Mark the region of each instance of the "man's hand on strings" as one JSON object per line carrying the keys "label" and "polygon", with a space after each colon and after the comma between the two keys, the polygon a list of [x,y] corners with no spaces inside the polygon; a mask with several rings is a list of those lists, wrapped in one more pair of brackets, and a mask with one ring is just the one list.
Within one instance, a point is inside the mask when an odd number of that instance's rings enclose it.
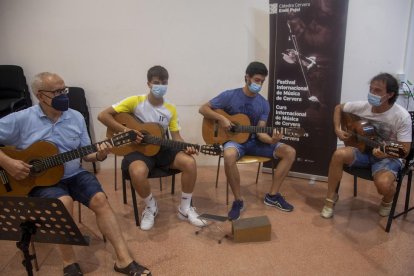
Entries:
{"label": "man's hand on strings", "polygon": [[340,129],[336,130],[335,131],[335,132],[338,138],[342,141],[346,141],[350,139],[352,135],[349,133]]}
{"label": "man's hand on strings", "polygon": [[228,131],[230,131],[234,125],[229,119],[224,116],[223,116],[221,120],[219,121],[219,125],[223,128]]}
{"label": "man's hand on strings", "polygon": [[12,159],[10,158],[8,162],[4,165],[4,169],[15,179],[18,180],[22,180],[28,177],[31,169],[32,165],[30,165],[21,160]]}

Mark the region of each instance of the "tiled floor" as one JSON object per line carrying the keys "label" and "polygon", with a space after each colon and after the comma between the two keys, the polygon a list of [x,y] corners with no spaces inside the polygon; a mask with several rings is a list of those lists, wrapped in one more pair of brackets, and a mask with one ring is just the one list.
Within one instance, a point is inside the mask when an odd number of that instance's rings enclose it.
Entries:
{"label": "tiled floor", "polygon": [[[306,180],[288,177],[281,191],[296,208],[292,213],[285,213],[264,205],[263,196],[269,189],[271,178],[270,174],[261,174],[257,186],[255,182],[255,165],[246,165],[241,168],[242,190],[247,206],[242,218],[267,215],[272,225],[271,241],[254,243],[235,243],[225,239],[220,245],[217,241],[223,234],[215,227],[210,227],[200,234],[195,236],[196,229],[187,223],[179,220],[176,215],[177,207],[180,201],[180,176],[177,177],[176,195],[172,196],[169,192],[170,185],[164,179],[164,190],[160,193],[157,179],[153,181],[153,192],[158,201],[160,211],[153,229],[145,233],[135,226],[130,196],[128,205],[122,204],[122,190],[114,191],[113,170],[102,170],[98,175],[108,195],[111,204],[117,215],[132,254],[141,263],[149,267],[154,275],[369,275],[414,275],[414,211],[406,217],[395,220],[389,235],[384,231],[386,219],[378,216],[376,212],[380,198],[371,182],[360,181],[358,198],[352,198],[352,178],[345,174],[341,187],[341,192],[334,219],[326,220],[319,216],[327,186],[326,182],[318,182],[312,185]],[[85,275],[120,275],[113,271],[114,255],[112,247],[102,241],[91,210],[82,207],[82,222],[79,226],[82,232],[91,237],[91,244],[87,247],[74,247]],[[225,203],[225,181],[224,172],[221,173],[218,190],[214,186],[216,167],[199,167],[197,184],[194,196],[194,204],[200,213],[227,215],[228,207]],[[0,275],[27,275],[21,263],[22,257],[14,241],[0,241]],[[54,245],[35,243],[40,269],[35,275],[62,275],[62,263],[58,252]],[[225,222],[220,225],[226,234],[231,231],[231,223]],[[402,205],[400,199],[399,210]]]}

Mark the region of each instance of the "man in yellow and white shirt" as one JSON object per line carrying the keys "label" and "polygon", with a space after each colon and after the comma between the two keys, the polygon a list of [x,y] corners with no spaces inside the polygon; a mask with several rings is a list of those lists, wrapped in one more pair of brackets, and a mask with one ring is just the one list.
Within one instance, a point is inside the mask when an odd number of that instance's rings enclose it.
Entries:
{"label": "man in yellow and white shirt", "polygon": [[[182,192],[181,203],[178,209],[178,216],[180,219],[187,220],[192,224],[199,227],[205,226],[205,222],[198,218],[198,214],[191,205],[192,194],[195,184],[197,175],[195,159],[191,156],[198,153],[194,148],[188,147],[185,151],[181,151],[165,147],[161,147],[160,151],[155,155],[150,157],[138,152],[133,152],[125,156],[122,165],[123,168],[128,168],[132,183],[135,189],[144,200],[147,205],[143,212],[140,226],[142,230],[148,230],[153,227],[155,218],[158,213],[158,209],[156,201],[151,192],[151,189],[147,178],[150,170],[156,167],[167,167],[182,171]],[[134,115],[144,123],[157,123],[161,125],[165,131],[170,131],[172,140],[183,141],[179,131],[180,129],[178,117],[175,105],[171,104],[164,98],[167,88],[169,75],[167,70],[161,66],[154,66],[148,70],[147,77],[147,84],[150,90],[148,94],[129,97],[107,108],[98,115],[99,120],[114,131],[124,131],[125,127],[114,119],[115,115],[122,112],[130,113]],[[143,135],[137,130],[138,137],[136,142],[141,143]]]}

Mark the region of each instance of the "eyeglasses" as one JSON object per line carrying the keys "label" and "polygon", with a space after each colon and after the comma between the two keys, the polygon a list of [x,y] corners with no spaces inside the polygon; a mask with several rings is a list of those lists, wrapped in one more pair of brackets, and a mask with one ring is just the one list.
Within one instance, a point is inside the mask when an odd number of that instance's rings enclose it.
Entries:
{"label": "eyeglasses", "polygon": [[65,95],[69,93],[69,88],[67,87],[64,88],[51,91],[49,90],[39,90],[40,93],[40,91],[52,93],[55,95],[53,96]]}

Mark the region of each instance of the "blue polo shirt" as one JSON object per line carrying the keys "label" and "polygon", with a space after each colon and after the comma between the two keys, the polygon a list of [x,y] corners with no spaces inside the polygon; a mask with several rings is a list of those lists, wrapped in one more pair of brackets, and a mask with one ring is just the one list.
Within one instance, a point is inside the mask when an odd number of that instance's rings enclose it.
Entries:
{"label": "blue polo shirt", "polygon": [[[91,141],[88,135],[84,117],[77,111],[70,109],[62,113],[62,115],[55,124],[45,115],[39,105],[36,105],[19,112],[12,113],[7,116],[0,119],[0,144],[14,146],[18,149],[25,149],[35,142],[42,140],[51,142],[57,146],[60,153],[65,152],[85,146],[90,145]],[[64,163],[64,174],[63,179],[77,174],[83,170],[80,163],[80,158]]]}

